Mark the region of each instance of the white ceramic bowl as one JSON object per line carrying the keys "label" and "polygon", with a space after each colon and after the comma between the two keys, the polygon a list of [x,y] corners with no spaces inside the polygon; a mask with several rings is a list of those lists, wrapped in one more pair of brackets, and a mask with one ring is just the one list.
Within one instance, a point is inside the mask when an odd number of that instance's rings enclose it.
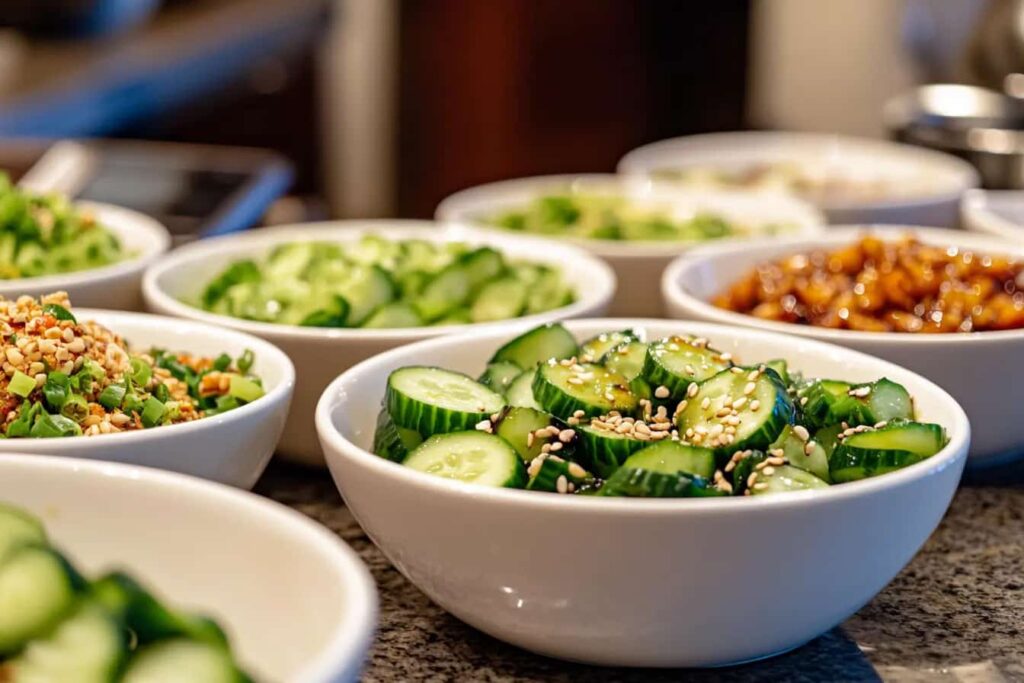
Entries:
{"label": "white ceramic bowl", "polygon": [[766,163],[794,163],[816,177],[833,175],[854,180],[888,183],[893,189],[889,195],[848,199],[832,199],[818,203],[832,224],[871,223],[931,225],[946,227],[957,226],[960,196],[965,190],[979,186],[979,176],[971,164],[950,155],[917,147],[892,142],[819,133],[769,132],[746,131],[688,136],[653,143],[631,151],[619,162],[618,171],[628,175],[645,175],[660,169],[683,169],[706,168],[735,171]]}
{"label": "white ceramic bowl", "polygon": [[172,606],[212,616],[227,630],[239,662],[259,680],[299,683],[337,683],[356,680],[376,625],[377,598],[373,580],[356,554],[332,533],[294,511],[260,497],[190,477],[127,465],[0,453],[0,500],[27,509],[44,520],[52,542],[89,576],[113,569],[125,569]]}
{"label": "white ceramic bowl", "polygon": [[147,272],[143,284],[147,305],[156,312],[201,321],[250,333],[279,346],[294,362],[298,380],[294,401],[278,451],[286,458],[308,464],[323,465],[323,456],[315,433],[314,412],[320,395],[331,379],[358,362],[383,351],[414,341],[461,331],[476,331],[505,326],[508,322],[399,329],[331,329],[260,323],[209,313],[182,301],[195,300],[210,280],[228,264],[242,257],[262,258],[276,245],[294,241],[355,241],[369,233],[392,239],[424,239],[440,242],[458,241],[495,247],[512,258],[556,265],[577,291],[577,301],[571,305],[519,319],[535,324],[559,319],[603,314],[615,289],[615,276],[605,264],[575,248],[514,236],[489,234],[455,225],[445,229],[432,222],[383,220],[379,221],[345,221],[261,230],[203,241],[175,251]]}
{"label": "white ceramic bowl", "polygon": [[271,344],[249,335],[190,321],[144,314],[76,308],[74,312],[79,320],[95,320],[124,337],[132,349],[141,350],[156,347],[216,357],[223,351],[236,358],[247,349],[254,351],[255,361],[251,371],[263,379],[266,394],[259,399],[232,411],[194,421],[142,430],[90,436],[36,439],[0,439],[0,452],[47,454],[136,464],[179,472],[247,489],[253,486],[267,465],[283,428],[295,383],[294,368],[285,354]]}
{"label": "white ceramic bowl", "polygon": [[1024,190],[971,190],[964,194],[961,206],[961,218],[964,227],[969,230],[1003,237],[1017,244],[1024,244]]}
{"label": "white ceramic bowl", "polygon": [[152,218],[138,212],[111,205],[88,202],[75,204],[79,209],[90,212],[121,241],[125,251],[134,254],[128,260],[103,267],[65,274],[10,280],[0,280],[0,296],[10,299],[25,294],[36,297],[58,291],[67,291],[74,306],[123,310],[141,310],[143,305],[140,285],[143,272],[171,247],[171,238],[166,228]]}
{"label": "white ceramic bowl", "polygon": [[467,623],[505,641],[545,655],[605,665],[652,666],[717,666],[760,658],[794,648],[842,622],[880,591],[915,554],[942,518],[957,485],[969,442],[969,425],[963,412],[945,392],[921,377],[889,363],[832,345],[754,330],[660,320],[607,319],[569,321],[566,326],[582,339],[610,329],[644,327],[651,338],[688,331],[711,339],[717,347],[751,363],[783,356],[802,372],[865,381],[885,376],[904,384],[916,399],[920,418],[945,425],[951,438],[947,447],[928,460],[895,473],[826,489],[759,498],[647,500],[576,497],[472,486],[410,470],[368,452],[387,375],[396,368],[412,364],[434,365],[478,373],[495,348],[515,332],[508,330],[424,342],[385,353],[353,368],[330,384],[317,409],[317,424],[331,472],[354,516],[397,568],[439,605]]}
{"label": "white ceramic bowl", "polygon": [[[673,216],[683,219],[701,212],[713,213],[752,227],[774,223],[790,224],[795,234],[817,234],[825,220],[819,212],[802,201],[786,196],[691,189],[641,178],[627,178],[610,174],[544,176],[503,181],[471,188],[451,195],[440,203],[435,213],[437,220],[474,224],[507,237],[521,234],[486,225],[487,217],[503,211],[521,207],[540,196],[554,192],[627,197],[633,203],[667,208]],[[658,294],[662,270],[675,257],[702,242],[638,241],[621,241],[575,238],[555,238],[537,235],[555,241],[574,244],[606,261],[614,270],[620,285],[608,311],[613,316],[660,316],[664,314],[663,302]]]}
{"label": "white ceramic bowl", "polygon": [[[826,341],[880,357],[924,375],[949,392],[964,408],[973,424],[972,459],[1010,457],[1024,453],[1024,422],[1020,418],[1019,407],[1024,401],[1024,330],[998,331],[969,334],[905,334],[835,330],[766,320],[717,308],[708,302],[759,263],[814,249],[832,249],[852,243],[867,229],[855,227],[836,228],[819,238],[765,241],[751,245],[749,249],[707,248],[674,262],[665,272],[663,291],[671,317],[747,326]],[[926,243],[970,249],[980,253],[1009,254],[1024,259],[1024,245],[962,231],[918,228],[893,229],[886,226],[881,236],[897,237],[909,231]]]}

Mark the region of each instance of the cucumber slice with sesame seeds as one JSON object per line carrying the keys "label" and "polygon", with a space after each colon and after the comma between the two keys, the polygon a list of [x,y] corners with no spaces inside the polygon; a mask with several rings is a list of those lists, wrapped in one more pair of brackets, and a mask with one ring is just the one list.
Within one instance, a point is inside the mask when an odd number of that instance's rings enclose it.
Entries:
{"label": "cucumber slice with sesame seeds", "polygon": [[580,361],[585,362],[601,362],[603,356],[612,349],[623,344],[640,340],[641,335],[637,330],[627,329],[628,330],[615,331],[602,333],[591,338],[582,343],[580,349]]}
{"label": "cucumber slice with sesame seeds", "polygon": [[883,377],[869,385],[870,391],[865,399],[875,424],[898,419],[913,420],[914,416],[913,401],[908,391],[901,385]]}
{"label": "cucumber slice with sesame seeds", "polygon": [[482,384],[502,393],[506,391],[513,380],[519,376],[523,372],[521,368],[509,361],[500,361],[496,363],[490,363],[478,380]]}
{"label": "cucumber slice with sesame seeds", "polygon": [[474,430],[434,435],[425,441],[408,455],[402,465],[432,475],[485,486],[512,488],[522,488],[527,481],[524,463],[513,447],[501,437],[481,431]]}
{"label": "cucumber slice with sesame seeds", "polygon": [[763,450],[777,439],[784,427],[793,422],[795,410],[790,396],[776,373],[769,369],[761,373],[755,368],[737,368],[722,371],[701,384],[697,392],[687,400],[686,406],[676,414],[675,421],[681,437],[694,444],[715,449],[718,456],[723,458],[738,450],[753,449]]}
{"label": "cucumber slice with sesame seeds", "polygon": [[688,337],[674,336],[651,343],[648,347],[641,375],[654,388],[665,386],[669,391],[671,396],[677,400],[685,397],[690,383],[699,383],[732,366],[731,360],[713,349]]}
{"label": "cucumber slice with sesame seeds", "polygon": [[625,497],[671,498],[720,496],[725,494],[709,484],[706,479],[682,473],[674,473],[670,474],[642,469],[621,467],[604,484],[600,491],[600,496]]}
{"label": "cucumber slice with sesame seeds", "polygon": [[790,378],[788,370],[788,364],[786,360],[782,359],[775,359],[764,362],[764,365],[768,368],[770,368],[775,371],[787,386],[790,384]]}
{"label": "cucumber slice with sesame seeds", "polygon": [[599,362],[611,370],[619,373],[631,380],[640,377],[648,349],[648,344],[641,341],[630,341],[618,345],[606,352]]}
{"label": "cucumber slice with sesame seeds", "polygon": [[628,435],[605,429],[601,429],[588,425],[576,429],[580,442],[577,453],[582,464],[603,478],[607,478],[617,470],[628,457],[650,445],[650,441],[634,438]]}
{"label": "cucumber slice with sesame seeds", "polygon": [[[574,493],[582,487],[587,486],[595,482],[594,476],[578,464],[555,455],[546,457],[529,466],[528,471],[530,478],[526,486],[528,490],[544,491],[558,493]],[[560,483],[560,479],[564,479],[564,483]]]}
{"label": "cucumber slice with sesame seeds", "polygon": [[624,415],[632,414],[637,406],[637,398],[630,390],[626,378],[597,364],[565,364],[556,362],[545,364],[539,367],[533,382],[533,392],[537,401],[544,410],[565,420],[580,411],[587,416],[595,416],[617,411]]}
{"label": "cucumber slice with sesame seeds", "polygon": [[572,458],[577,442],[576,434],[565,422],[543,411],[527,407],[518,407],[510,406],[503,411],[494,428],[494,433],[508,441],[527,464],[540,455],[546,444],[550,448],[555,447],[555,451],[561,458]]}
{"label": "cucumber slice with sesame seeds", "polygon": [[532,368],[551,359],[559,360],[576,356],[579,350],[576,340],[561,323],[553,323],[534,328],[514,338],[496,351],[490,362],[511,361],[524,370]]}
{"label": "cucumber slice with sesame seeds", "polygon": [[505,393],[507,403],[511,406],[530,408],[540,410],[540,406],[536,401],[534,396],[532,387],[534,378],[536,373],[536,369],[531,369],[521,373],[510,383]]}
{"label": "cucumber slice with sesame seeds", "polygon": [[666,440],[646,447],[632,454],[622,463],[622,467],[672,474],[681,472],[711,480],[715,471],[715,457],[711,449],[686,445],[676,441]]}
{"label": "cucumber slice with sesame seeds", "polygon": [[381,410],[378,416],[374,435],[373,452],[378,455],[395,462],[402,462],[410,451],[420,444],[424,440],[418,432],[397,426],[391,418],[390,414],[385,410]]}
{"label": "cucumber slice with sesame seeds", "polygon": [[[757,450],[741,450],[731,455],[730,462],[734,463],[731,471],[725,475],[731,477],[733,489],[733,495],[741,495],[745,493],[748,487],[752,482],[750,478],[754,472],[759,472],[757,466],[769,457],[764,452]],[[723,469],[729,469],[728,463]]]}
{"label": "cucumber slice with sesame seeds", "polygon": [[806,470],[790,465],[764,467],[758,474],[755,484],[750,490],[750,495],[766,495],[804,490],[828,488],[828,483]]}
{"label": "cucumber slice with sesame seeds", "polygon": [[938,424],[895,421],[885,427],[856,433],[841,439],[830,456],[830,474],[833,482],[838,483],[876,476],[914,464],[932,456],[943,448],[946,442],[945,430]]}
{"label": "cucumber slice with sesame seeds", "polygon": [[505,405],[504,397],[463,374],[438,368],[418,366],[410,366],[393,371],[388,379],[384,405],[397,426],[415,431],[424,436],[469,429],[492,414],[500,412]]}
{"label": "cucumber slice with sesame seeds", "polygon": [[786,425],[777,439],[768,448],[769,454],[776,454],[779,450],[784,451],[782,455],[790,465],[807,471],[826,482],[830,482],[828,455],[823,446],[813,439],[805,442],[795,433],[792,425]]}
{"label": "cucumber slice with sesame seeds", "polygon": [[819,380],[811,384],[801,392],[801,397],[807,399],[801,408],[809,425],[818,428],[843,422],[850,426],[871,425],[895,419],[913,419],[913,406],[909,394],[904,387],[885,378],[872,383],[854,384],[833,380]]}

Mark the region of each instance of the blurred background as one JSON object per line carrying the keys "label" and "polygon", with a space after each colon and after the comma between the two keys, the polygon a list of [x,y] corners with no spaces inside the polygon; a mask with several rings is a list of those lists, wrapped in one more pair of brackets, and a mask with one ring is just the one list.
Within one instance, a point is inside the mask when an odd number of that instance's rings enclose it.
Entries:
{"label": "blurred background", "polygon": [[81,196],[111,200],[158,214],[183,234],[215,218],[221,231],[256,223],[328,217],[388,216],[429,217],[440,199],[456,190],[491,180],[554,172],[611,171],[623,153],[645,142],[692,133],[749,128],[831,131],[886,138],[883,105],[893,96],[926,82],[970,83],[1001,90],[1024,79],[1024,40],[1019,40],[1018,2],[995,0],[722,0],[699,3],[653,0],[0,0],[0,165],[19,173],[35,163],[53,138],[102,139],[79,150],[91,171],[65,178],[68,188]]}

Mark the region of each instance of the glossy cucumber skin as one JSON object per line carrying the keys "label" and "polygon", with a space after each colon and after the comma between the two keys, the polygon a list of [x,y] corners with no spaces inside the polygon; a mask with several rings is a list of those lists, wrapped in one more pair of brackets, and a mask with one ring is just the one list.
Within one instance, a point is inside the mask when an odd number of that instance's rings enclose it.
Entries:
{"label": "glossy cucumber skin", "polygon": [[584,472],[580,477],[573,473],[572,462],[557,456],[545,458],[535,474],[531,476],[526,486],[526,490],[544,491],[558,493],[558,479],[563,476],[567,484],[571,483],[574,490],[593,482],[595,478],[588,472]]}
{"label": "glossy cucumber skin", "polygon": [[[394,371],[389,377],[385,398],[385,408],[397,426],[417,432],[424,437],[445,433],[470,429],[492,414],[500,411],[505,405],[504,397],[465,375],[432,367],[411,366]],[[399,376],[402,373],[431,373],[440,381],[450,381],[458,383],[479,394],[481,404],[477,410],[464,410],[439,406],[425,399],[420,399],[409,390],[398,387],[407,378]]]}
{"label": "glossy cucumber skin", "polygon": [[399,427],[395,424],[386,410],[381,410],[378,416],[374,437],[373,452],[378,455],[394,462],[402,462],[409,452],[421,443],[423,439],[417,432]]}
{"label": "glossy cucumber skin", "polygon": [[584,416],[595,417],[617,411],[623,415],[632,415],[637,407],[637,399],[631,391],[625,378],[597,364],[582,364],[582,369],[595,377],[579,384],[571,384],[575,373],[569,368],[559,363],[546,363],[539,367],[532,385],[534,396],[543,409],[560,418],[567,419],[581,411]]}
{"label": "glossy cucumber skin", "polygon": [[692,446],[669,440],[663,441],[650,445],[630,455],[621,465],[625,468],[640,469],[667,474],[683,473],[700,477],[709,480],[713,477],[715,469],[715,453],[710,449]]}
{"label": "glossy cucumber skin", "polygon": [[[715,375],[731,366],[729,361],[720,359],[720,354],[711,348],[694,346],[684,337],[671,337],[648,344],[641,375],[653,389],[663,385],[668,389],[673,399],[678,401],[684,398],[690,384],[699,383]],[[684,370],[688,366],[693,370],[692,374]],[[679,371],[678,365],[683,365],[683,371]]]}
{"label": "glossy cucumber skin", "polygon": [[511,340],[496,351],[489,362],[508,361],[514,363],[525,371],[553,358],[559,360],[576,356],[579,349],[575,339],[561,323],[553,323],[532,329]]}
{"label": "glossy cucumber skin", "polygon": [[[541,454],[544,444],[559,444],[557,454],[563,458],[572,458],[578,442],[576,432],[560,419],[543,411],[527,407],[509,406],[503,411],[494,427],[494,433],[508,441],[527,464]],[[558,434],[550,435],[537,435],[537,430],[543,430],[553,428],[558,429]],[[559,435],[571,433],[573,437],[567,441],[563,441]],[[532,432],[536,435],[532,438],[527,435]]]}
{"label": "glossy cucumber skin", "polygon": [[608,478],[634,453],[650,445],[650,442],[632,438],[612,432],[598,430],[588,426],[583,426],[576,430],[580,441],[579,452],[586,467],[603,478]]}
{"label": "glossy cucumber skin", "polygon": [[681,473],[669,474],[641,469],[622,467],[606,481],[601,489],[600,496],[625,497],[679,498],[688,497],[710,497],[726,495],[717,489],[708,486],[707,481],[702,478]]}
{"label": "glossy cucumber skin", "polygon": [[884,428],[855,434],[838,442],[829,459],[830,473],[833,483],[839,483],[876,476],[915,464],[937,453],[947,443],[943,427],[933,424],[895,421]]}

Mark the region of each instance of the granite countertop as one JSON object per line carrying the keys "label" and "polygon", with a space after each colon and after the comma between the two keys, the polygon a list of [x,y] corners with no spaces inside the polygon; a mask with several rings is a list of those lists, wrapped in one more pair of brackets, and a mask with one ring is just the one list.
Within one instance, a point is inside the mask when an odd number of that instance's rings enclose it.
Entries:
{"label": "granite countertop", "polygon": [[[958,493],[943,523],[911,564],[882,593],[847,622],[800,649],[774,659],[733,668],[684,672],[687,681],[890,681],[896,683],[1000,683],[1024,679],[1024,485],[1020,469],[1014,476],[975,474]],[[380,625],[363,677],[368,682],[427,680],[438,681],[673,681],[682,679],[684,671],[607,669],[567,663],[538,656],[505,644],[464,625],[433,604],[393,568],[361,530],[344,505],[327,472],[274,464],[261,479],[256,491],[297,509],[333,530],[358,551],[372,571],[380,592]]]}

